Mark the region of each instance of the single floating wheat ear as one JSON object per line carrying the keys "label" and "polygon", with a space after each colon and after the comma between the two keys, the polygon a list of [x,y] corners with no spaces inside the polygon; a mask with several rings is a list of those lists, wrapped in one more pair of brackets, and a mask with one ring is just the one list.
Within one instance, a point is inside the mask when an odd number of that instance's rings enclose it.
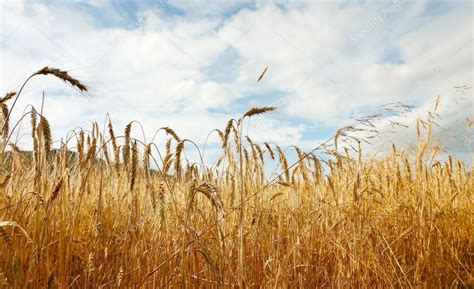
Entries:
{"label": "single floating wheat ear", "polygon": [[257,80],[257,83],[261,81],[266,73],[268,69],[268,66],[267,66],[260,75]]}

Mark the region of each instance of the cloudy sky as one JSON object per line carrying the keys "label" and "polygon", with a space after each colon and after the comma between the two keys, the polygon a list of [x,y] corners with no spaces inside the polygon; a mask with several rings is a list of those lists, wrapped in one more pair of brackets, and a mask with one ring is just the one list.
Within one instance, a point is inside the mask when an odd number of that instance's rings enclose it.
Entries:
{"label": "cloudy sky", "polygon": [[[1,27],[0,32],[0,93],[18,89],[24,79],[33,72],[47,65],[67,70],[90,88],[88,94],[82,94],[57,79],[38,77],[27,86],[14,114],[17,118],[29,103],[40,108],[42,90],[46,95],[43,111],[52,124],[55,139],[59,139],[76,127],[89,127],[92,120],[102,123],[108,112],[116,127],[122,129],[129,121],[136,120],[142,124],[149,141],[156,129],[165,126],[173,127],[180,136],[202,143],[212,128],[223,128],[230,117],[238,117],[251,107],[273,105],[278,107],[277,111],[247,124],[248,133],[258,141],[272,141],[282,145],[297,144],[308,150],[335,133],[336,129],[351,122],[353,118],[380,112],[383,104],[400,102],[415,106],[413,111],[402,116],[389,116],[408,125],[407,129],[393,129],[381,122],[380,131],[392,132],[384,139],[402,146],[411,146],[415,135],[414,119],[425,116],[439,94],[440,98],[438,126],[435,135],[446,149],[468,160],[472,160],[471,151],[474,141],[465,118],[474,118],[472,89],[459,87],[473,85],[473,5],[471,1],[414,1],[404,0],[382,1],[224,1],[158,0],[135,1],[129,0],[62,0],[26,1],[0,0]],[[267,65],[268,70],[261,82],[255,81]]]}

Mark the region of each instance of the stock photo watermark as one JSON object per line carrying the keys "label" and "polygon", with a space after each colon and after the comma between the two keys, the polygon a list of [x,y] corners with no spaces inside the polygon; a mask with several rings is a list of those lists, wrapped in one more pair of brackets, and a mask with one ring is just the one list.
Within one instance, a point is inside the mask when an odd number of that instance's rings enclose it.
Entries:
{"label": "stock photo watermark", "polygon": [[474,135],[465,135],[464,144],[465,146],[471,148],[474,141]]}
{"label": "stock photo watermark", "polygon": [[[272,121],[271,121],[270,117],[269,117],[264,114],[260,116],[253,119],[252,120],[252,127],[258,131],[265,131],[267,130],[275,132],[277,138],[280,138],[286,142],[290,141],[291,139],[291,135],[281,133],[280,130],[274,130],[271,126]],[[274,107],[277,110],[281,110],[282,108],[287,107],[290,102],[289,96],[285,96],[269,105],[270,107]]]}
{"label": "stock photo watermark", "polygon": [[[170,7],[170,0],[158,0],[153,2],[153,6],[146,10],[151,13],[145,13],[139,17],[138,21],[126,26],[125,31],[133,31],[143,27],[149,22],[151,16],[157,16],[163,10]],[[129,35],[128,33],[124,33],[112,41],[112,48],[124,41]],[[126,11],[127,10],[123,3],[119,2],[120,7],[121,6],[122,10]]]}
{"label": "stock photo watermark", "polygon": [[156,5],[156,9],[160,10],[163,9],[168,8],[170,5],[170,1],[168,0],[158,0]]}
{"label": "stock photo watermark", "polygon": [[378,13],[375,17],[373,17],[370,23],[356,33],[351,35],[350,40],[350,45],[355,46],[361,41],[372,31],[378,26],[384,23],[389,16],[399,10],[400,7],[404,4],[406,0],[393,0],[390,5],[387,6],[380,11]]}
{"label": "stock photo watermark", "polygon": [[135,223],[130,226],[128,230],[127,230],[123,233],[117,237],[115,239],[115,244],[117,245],[121,245],[126,241],[132,237],[133,233],[137,231],[141,228],[143,228],[143,227],[146,222],[145,218],[142,217]]}

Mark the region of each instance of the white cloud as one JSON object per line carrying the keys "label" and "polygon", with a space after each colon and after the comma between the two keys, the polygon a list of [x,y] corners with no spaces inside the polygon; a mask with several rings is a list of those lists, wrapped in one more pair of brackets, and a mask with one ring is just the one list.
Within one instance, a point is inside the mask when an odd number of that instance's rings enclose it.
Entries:
{"label": "white cloud", "polygon": [[[56,139],[72,128],[94,119],[102,122],[106,112],[110,113],[118,129],[133,119],[142,122],[148,135],[158,128],[167,125],[173,127],[183,136],[201,141],[212,128],[223,127],[228,118],[237,116],[254,104],[270,104],[276,99],[264,97],[277,94],[288,98],[280,114],[265,119],[265,127],[250,130],[260,139],[307,144],[307,140],[301,141],[306,125],[288,121],[289,116],[321,125],[339,127],[349,116],[369,113],[382,104],[400,100],[426,107],[437,94],[449,97],[454,85],[472,85],[472,13],[469,2],[457,2],[443,12],[430,12],[430,3],[401,1],[399,6],[390,13],[383,12],[392,3],[365,3],[321,2],[307,3],[258,1],[255,5],[242,5],[238,2],[228,2],[214,6],[203,2],[175,1],[168,3],[185,12],[184,16],[165,16],[166,9],[144,9],[138,12],[139,23],[104,26],[84,9],[77,9],[77,4],[46,5],[38,1],[14,3],[1,3],[1,91],[13,90],[32,72],[46,65],[69,69],[90,87],[90,100],[82,97],[59,81],[42,77],[32,81],[21,98],[15,116],[28,102],[40,107],[42,90],[48,92],[44,110],[52,123]],[[106,13],[104,17],[122,20],[125,6],[113,1],[82,1]],[[455,112],[460,119],[473,114],[472,101],[458,109],[454,104],[445,113]],[[257,86],[256,79],[266,65],[270,68],[262,81]],[[367,26],[383,13],[383,21]],[[356,43],[350,43],[353,35],[363,35]],[[453,130],[458,125],[442,119]],[[324,135],[313,135],[315,141]],[[207,113],[212,108],[220,113]]]}

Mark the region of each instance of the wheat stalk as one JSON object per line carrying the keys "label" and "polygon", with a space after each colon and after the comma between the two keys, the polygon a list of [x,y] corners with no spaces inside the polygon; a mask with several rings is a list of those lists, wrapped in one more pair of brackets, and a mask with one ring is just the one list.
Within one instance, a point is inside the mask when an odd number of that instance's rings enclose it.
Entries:
{"label": "wheat stalk", "polygon": [[174,166],[176,178],[179,179],[181,178],[181,153],[183,152],[184,146],[184,141],[180,141],[177,145],[175,151],[174,162],[175,166]]}
{"label": "wheat stalk", "polygon": [[182,141],[181,140],[174,130],[169,127],[163,127],[160,129],[162,129],[168,134],[172,136],[178,143]]}
{"label": "wheat stalk", "polygon": [[120,153],[115,136],[112,123],[110,119],[109,118],[108,129],[108,130],[112,146],[114,158],[115,168],[116,173],[118,174],[119,172],[120,157],[119,156]]}
{"label": "wheat stalk", "polygon": [[49,158],[51,152],[52,142],[52,138],[51,131],[49,123],[45,117],[41,115],[39,125],[39,129],[42,135],[43,141],[43,146],[46,153],[46,159],[50,159]]}
{"label": "wheat stalk", "polygon": [[136,181],[138,166],[138,150],[137,143],[138,142],[134,141],[132,147],[131,167],[130,174],[130,191],[133,192],[134,186]]}
{"label": "wheat stalk", "polygon": [[56,68],[52,68],[47,66],[34,73],[33,75],[53,75],[58,78],[61,79],[66,82],[80,90],[82,92],[87,92],[87,87],[84,85],[78,80],[70,76],[67,71],[64,71]]}
{"label": "wheat stalk", "polygon": [[263,107],[261,108],[253,108],[246,112],[243,117],[251,117],[256,115],[263,114],[269,112],[274,111],[277,109],[274,107]]}
{"label": "wheat stalk", "polygon": [[129,123],[125,128],[125,137],[124,144],[122,150],[122,156],[124,165],[125,165],[127,169],[130,161],[130,139],[131,129],[132,123]]}

